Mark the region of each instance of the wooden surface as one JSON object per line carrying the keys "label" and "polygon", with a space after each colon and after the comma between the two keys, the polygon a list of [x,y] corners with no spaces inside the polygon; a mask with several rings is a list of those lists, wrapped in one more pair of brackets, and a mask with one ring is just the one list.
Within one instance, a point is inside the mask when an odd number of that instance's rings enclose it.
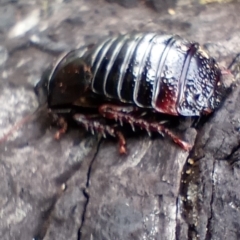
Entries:
{"label": "wooden surface", "polygon": [[[152,139],[145,134],[137,134],[127,137],[128,154],[124,157],[118,154],[116,141],[112,139],[103,140],[97,136],[93,136],[82,129],[72,129],[59,141],[52,139],[56,129],[50,127],[50,122],[46,113],[24,126],[0,146],[0,240],[33,239],[83,240],[88,239],[113,240],[144,239],[148,240],[163,239],[171,240],[198,239],[222,239],[235,240],[240,238],[240,194],[239,190],[240,172],[239,158],[240,104],[239,86],[236,86],[221,108],[198,129],[190,128],[178,132],[181,137],[194,144],[194,149],[190,154],[181,150],[167,138],[156,137]],[[177,34],[205,45],[212,55],[223,65],[228,66],[232,60],[240,50],[240,32],[239,17],[240,7],[239,3],[177,6],[174,15],[169,15],[167,9],[160,14],[149,7],[140,3],[128,9],[113,3],[101,1],[36,1],[22,1],[0,3],[0,35],[1,39],[0,58],[1,69],[0,88],[0,137],[13,126],[15,122],[35,110],[39,104],[32,89],[40,77],[43,70],[57,58],[62,52],[114,33],[123,33],[135,30],[142,31],[163,31]],[[23,26],[17,25],[25,19]]]}

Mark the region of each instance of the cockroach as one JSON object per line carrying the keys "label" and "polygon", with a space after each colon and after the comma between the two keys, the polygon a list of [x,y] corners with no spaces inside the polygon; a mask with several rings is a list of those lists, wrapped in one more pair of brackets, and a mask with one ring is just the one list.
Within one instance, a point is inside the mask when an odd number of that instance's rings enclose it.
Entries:
{"label": "cockroach", "polygon": [[[151,132],[158,132],[169,137],[184,150],[190,150],[192,146],[175,135],[162,123],[141,117],[146,112],[151,115],[162,114],[176,116],[199,116],[211,114],[222,102],[231,83],[222,76],[230,73],[219,67],[216,61],[197,43],[188,41],[177,35],[173,35],[150,33],[131,33],[123,35],[110,37],[98,43],[76,49],[68,53],[49,71],[45,73],[35,89],[40,99],[46,101],[50,111],[57,119],[60,128],[54,137],[59,138],[67,129],[69,117],[89,130],[100,133],[104,136],[109,135],[119,138],[119,153],[126,153],[126,141],[120,129],[120,123],[124,122],[130,124],[133,129],[137,126]],[[102,119],[113,119],[115,124],[110,124],[108,120],[103,123]]]}

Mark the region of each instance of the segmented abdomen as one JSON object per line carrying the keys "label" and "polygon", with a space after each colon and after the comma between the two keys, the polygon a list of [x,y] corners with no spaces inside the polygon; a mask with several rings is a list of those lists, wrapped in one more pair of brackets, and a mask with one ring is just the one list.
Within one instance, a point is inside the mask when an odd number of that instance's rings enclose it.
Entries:
{"label": "segmented abdomen", "polygon": [[[217,70],[209,65],[209,59],[205,52],[201,50],[198,44],[189,42],[175,35],[159,35],[155,33],[135,33],[109,38],[87,51],[83,57],[90,66],[93,75],[92,84],[92,91],[98,94],[102,94],[108,98],[118,99],[122,102],[131,103],[143,108],[152,108],[160,112],[175,115],[198,115],[201,110],[201,101],[206,101],[209,94],[203,85],[206,78],[212,77],[207,84],[210,92],[213,89],[216,81]],[[199,73],[199,67],[206,67],[201,77]],[[209,66],[210,70],[209,74],[205,71]],[[211,58],[210,63],[216,64]]]}

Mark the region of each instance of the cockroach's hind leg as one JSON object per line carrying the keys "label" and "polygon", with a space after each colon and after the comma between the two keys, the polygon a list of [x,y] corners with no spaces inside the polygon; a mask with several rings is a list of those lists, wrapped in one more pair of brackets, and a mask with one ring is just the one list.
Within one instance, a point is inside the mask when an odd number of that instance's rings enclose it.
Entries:
{"label": "cockroach's hind leg", "polygon": [[134,126],[137,126],[141,128],[141,129],[145,129],[148,133],[151,132],[157,132],[163,135],[167,135],[169,137],[178,145],[183,149],[186,151],[190,151],[192,149],[192,145],[184,141],[177,136],[162,124],[157,122],[149,122],[146,120],[140,117],[135,117],[132,113],[136,112],[137,109],[131,108],[132,107],[117,106],[110,104],[105,104],[101,106],[100,105],[99,110],[100,114],[104,117],[109,119],[113,119],[116,121],[120,121],[125,122],[131,125],[133,130],[134,130]]}

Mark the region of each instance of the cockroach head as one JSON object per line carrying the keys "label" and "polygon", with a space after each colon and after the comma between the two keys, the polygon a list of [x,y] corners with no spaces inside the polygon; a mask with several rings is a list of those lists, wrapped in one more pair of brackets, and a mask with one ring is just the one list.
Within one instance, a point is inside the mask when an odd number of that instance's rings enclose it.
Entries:
{"label": "cockroach head", "polygon": [[38,100],[40,105],[45,105],[43,104],[47,103],[48,93],[48,88],[49,78],[52,71],[52,68],[50,67],[48,67],[42,74],[40,81],[37,83],[34,89],[36,96],[37,94]]}
{"label": "cockroach head", "polygon": [[90,67],[83,60],[83,59],[77,56],[78,52],[72,51],[62,58],[60,60],[53,68],[51,67],[47,68],[43,73],[41,78],[35,88],[35,92],[38,98],[40,105],[47,103],[48,108],[57,108],[68,107],[84,95],[88,89],[91,82],[92,75]]}

